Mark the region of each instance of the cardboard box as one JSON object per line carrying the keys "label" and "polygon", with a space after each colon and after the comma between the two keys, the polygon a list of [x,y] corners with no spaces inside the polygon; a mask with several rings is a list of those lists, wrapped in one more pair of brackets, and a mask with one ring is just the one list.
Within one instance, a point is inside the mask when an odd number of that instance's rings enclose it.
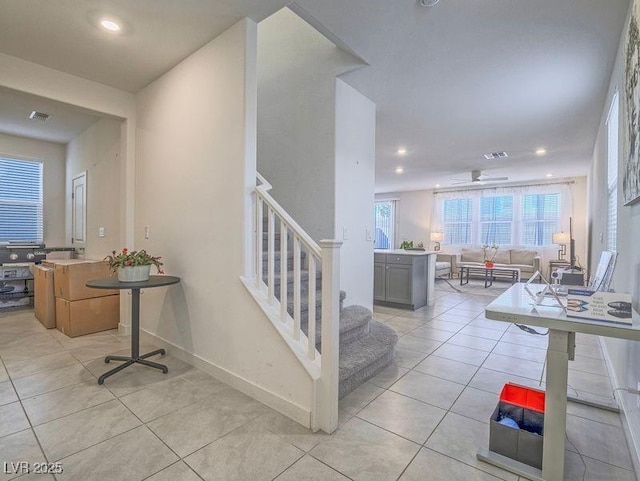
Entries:
{"label": "cardboard box", "polygon": [[630,294],[596,291],[585,289],[569,289],[567,297],[567,316],[571,317],[617,323],[628,325],[632,325],[632,303]]}
{"label": "cardboard box", "polygon": [[120,296],[118,294],[109,296],[71,301],[61,298],[56,298],[56,328],[63,333],[70,337],[74,337],[117,328],[119,323],[120,303]]}
{"label": "cardboard box", "polygon": [[34,271],[34,303],[35,317],[48,329],[56,327],[56,309],[54,291],[54,269],[39,266],[35,266]]}
{"label": "cardboard box", "polygon": [[110,269],[107,261],[83,260],[72,259],[74,260],[62,260],[48,261],[42,264],[46,266],[55,265],[54,285],[56,298],[62,298],[71,301],[108,296],[119,294],[119,290],[113,290],[95,289],[86,287],[86,282],[93,279],[111,277],[116,276]]}

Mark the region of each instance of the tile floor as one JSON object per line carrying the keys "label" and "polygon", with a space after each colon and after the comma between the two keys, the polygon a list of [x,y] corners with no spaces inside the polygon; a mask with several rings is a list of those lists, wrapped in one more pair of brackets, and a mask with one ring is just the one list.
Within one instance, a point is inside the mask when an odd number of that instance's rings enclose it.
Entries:
{"label": "tile floor", "polygon": [[[60,476],[0,474],[0,480],[148,480],[152,481],[239,480],[317,481],[518,480],[517,476],[476,460],[477,447],[488,446],[489,418],[503,384],[509,380],[536,387],[544,377],[546,337],[527,334],[513,326],[485,319],[482,310],[493,298],[480,290],[465,294],[457,293],[443,282],[438,282],[436,305],[413,312],[376,307],[374,317],[394,327],[400,335],[396,363],[340,401],[340,427],[332,436],[312,433],[274,411],[168,354],[163,361],[171,368],[168,375],[140,366],[123,371],[99,387],[95,378],[112,366],[103,363],[104,354],[128,353],[129,339],[110,332],[71,339],[54,330],[45,330],[28,310],[0,314],[0,459],[11,472],[11,462],[60,462],[65,470]],[[636,480],[618,414],[569,404],[566,480]],[[611,388],[597,338],[579,335],[576,361],[570,364],[571,394],[611,402]]]}

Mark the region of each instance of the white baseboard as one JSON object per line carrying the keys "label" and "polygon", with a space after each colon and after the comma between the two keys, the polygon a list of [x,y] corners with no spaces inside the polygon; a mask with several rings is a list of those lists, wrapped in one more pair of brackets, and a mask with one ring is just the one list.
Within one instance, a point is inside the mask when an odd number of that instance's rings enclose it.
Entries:
{"label": "white baseboard", "polygon": [[[625,395],[626,390],[620,390],[615,397],[620,408],[621,422],[629,448],[633,466],[636,473],[640,473],[640,440],[636,438],[630,426],[629,420],[627,415],[627,411]],[[614,390],[619,388],[624,389],[628,386],[621,386],[619,382],[616,374],[612,366],[612,362],[605,342],[602,337],[598,337],[605,362],[606,367],[613,386]]]}
{"label": "white baseboard", "polygon": [[140,328],[141,343],[143,341],[163,347],[176,357],[211,375],[218,380],[225,383],[264,404],[295,421],[307,428],[311,429],[311,412],[307,409],[259,386],[254,383],[212,363],[197,355],[193,354],[165,339]]}
{"label": "white baseboard", "polygon": [[131,333],[131,326],[129,325],[124,324],[121,322],[119,322],[118,327],[118,334],[121,335],[130,335]]}

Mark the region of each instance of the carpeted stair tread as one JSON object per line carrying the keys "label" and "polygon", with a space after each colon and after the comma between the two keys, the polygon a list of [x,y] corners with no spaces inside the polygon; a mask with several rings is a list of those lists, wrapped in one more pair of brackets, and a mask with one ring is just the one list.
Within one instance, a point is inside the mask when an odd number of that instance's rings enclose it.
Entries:
{"label": "carpeted stair tread", "polygon": [[398,341],[398,336],[394,329],[373,319],[369,324],[370,328],[369,334],[354,341],[340,349],[339,362],[339,397],[341,398],[381,371],[392,362],[395,356],[395,347]]}
{"label": "carpeted stair tread", "polygon": [[[341,348],[352,342],[356,339],[368,334],[369,330],[369,323],[372,319],[372,311],[362,306],[354,305],[343,308],[340,313],[339,339]],[[316,322],[316,346],[320,348],[321,340],[321,322]],[[305,335],[308,331],[308,322],[306,316],[301,321],[301,328]],[[345,291],[341,291],[341,301],[343,300],[342,293]]]}

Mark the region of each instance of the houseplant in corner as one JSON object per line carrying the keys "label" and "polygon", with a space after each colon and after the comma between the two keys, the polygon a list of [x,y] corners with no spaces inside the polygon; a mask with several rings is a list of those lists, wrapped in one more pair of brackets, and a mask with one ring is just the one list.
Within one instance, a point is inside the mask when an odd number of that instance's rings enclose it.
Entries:
{"label": "houseplant in corner", "polygon": [[119,282],[139,282],[149,280],[150,271],[152,264],[156,267],[159,274],[163,274],[161,257],[153,256],[149,255],[145,250],[135,251],[130,251],[124,247],[121,252],[112,251],[111,255],[106,256],[104,260],[108,261],[110,268],[117,273]]}

